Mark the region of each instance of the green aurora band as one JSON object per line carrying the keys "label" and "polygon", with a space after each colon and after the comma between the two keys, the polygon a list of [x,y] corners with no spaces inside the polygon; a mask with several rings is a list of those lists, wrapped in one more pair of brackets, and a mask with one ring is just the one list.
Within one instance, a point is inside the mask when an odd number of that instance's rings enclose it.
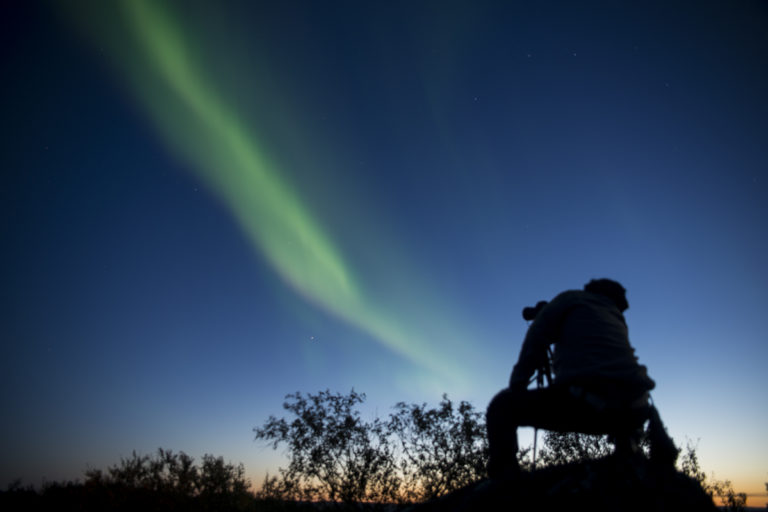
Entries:
{"label": "green aurora band", "polygon": [[164,3],[144,0],[125,0],[120,3],[121,11],[107,13],[108,18],[122,24],[123,33],[105,27],[103,5],[93,4],[87,15],[88,31],[96,34],[97,43],[108,48],[120,71],[125,74],[135,94],[167,143],[224,201],[253,246],[288,284],[305,298],[348,323],[360,329],[421,368],[461,386],[467,382],[458,362],[466,363],[466,359],[444,357],[446,345],[455,345],[444,338],[440,340],[442,350],[430,350],[426,343],[423,328],[409,329],[367,298],[359,281],[339,250],[281,175],[278,167],[258,144],[257,137],[203,72],[205,65],[187,43],[173,13],[164,10]]}

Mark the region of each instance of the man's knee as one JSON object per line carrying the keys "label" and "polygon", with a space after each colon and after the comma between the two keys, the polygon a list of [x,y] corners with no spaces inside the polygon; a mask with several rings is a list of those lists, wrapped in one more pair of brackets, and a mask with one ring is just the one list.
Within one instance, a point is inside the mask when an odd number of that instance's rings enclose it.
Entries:
{"label": "man's knee", "polygon": [[486,419],[488,423],[496,423],[501,422],[508,423],[516,416],[516,412],[519,408],[521,400],[521,395],[524,391],[505,389],[496,394],[489,404],[486,413]]}
{"label": "man's knee", "polygon": [[514,426],[524,426],[537,427],[552,430],[572,430],[566,426],[571,423],[579,423],[585,415],[584,405],[580,403],[576,403],[574,398],[563,389],[553,387],[549,388],[529,390],[525,389],[518,390],[506,389],[498,393],[489,404],[486,415],[487,423],[494,425],[502,425],[506,428]]}
{"label": "man's knee", "polygon": [[506,395],[508,390],[503,390],[496,394],[489,404],[486,411],[486,416],[488,419],[492,418],[496,418],[500,416],[502,411],[506,408],[509,401],[508,397]]}

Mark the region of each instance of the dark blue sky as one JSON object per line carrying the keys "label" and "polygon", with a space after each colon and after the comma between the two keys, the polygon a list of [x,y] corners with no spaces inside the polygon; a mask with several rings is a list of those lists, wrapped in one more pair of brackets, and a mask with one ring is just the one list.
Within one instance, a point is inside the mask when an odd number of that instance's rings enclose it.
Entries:
{"label": "dark blue sky", "polygon": [[132,452],[164,447],[197,455],[207,452],[244,462],[257,484],[278,458],[252,441],[251,428],[277,413],[287,392],[356,389],[368,393],[370,410],[385,416],[396,401],[437,402],[442,392],[482,407],[507,380],[525,332],[520,308],[597,277],[614,277],[628,288],[630,339],[658,385],[654,396],[675,440],[698,439],[702,467],[750,492],[760,492],[768,470],[764,312],[768,307],[766,255],[768,132],[768,10],[763,2],[457,3],[262,2],[118,4],[11,3],[2,8],[3,94],[2,180],[0,184],[0,338],[2,357],[2,481],[76,478],[88,466],[103,467]]}

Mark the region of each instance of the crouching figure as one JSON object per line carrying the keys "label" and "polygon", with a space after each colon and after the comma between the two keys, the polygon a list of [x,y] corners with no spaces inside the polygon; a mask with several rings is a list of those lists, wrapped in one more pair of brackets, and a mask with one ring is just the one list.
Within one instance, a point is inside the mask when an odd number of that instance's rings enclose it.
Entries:
{"label": "crouching figure", "polygon": [[[649,393],[655,386],[644,365],[640,365],[630,342],[623,312],[628,309],[625,289],[618,282],[607,279],[591,280],[582,290],[565,291],[549,302],[542,301],[534,308],[525,308],[523,316],[533,321],[524,340],[519,357],[510,378],[509,387],[499,392],[491,401],[487,411],[487,427],[490,452],[488,470],[491,479],[519,472],[517,426],[527,426],[562,432],[577,432],[589,434],[608,434],[616,446],[617,455],[638,452],[637,446],[644,424],[648,420],[652,462],[668,467],[674,466],[678,451],[664,429],[656,409],[651,405]],[[536,372],[541,376],[550,376],[550,364],[554,377],[549,386],[528,389]],[[550,361],[550,345],[554,346]]]}

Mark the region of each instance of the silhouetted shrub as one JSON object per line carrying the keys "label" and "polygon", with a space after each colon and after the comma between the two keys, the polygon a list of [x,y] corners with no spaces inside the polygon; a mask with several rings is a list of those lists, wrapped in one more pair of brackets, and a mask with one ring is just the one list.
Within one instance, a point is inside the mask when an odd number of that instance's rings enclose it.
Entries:
{"label": "silhouetted shrub", "polygon": [[688,476],[696,480],[700,485],[710,496],[719,500],[726,511],[731,512],[742,512],[746,509],[747,498],[746,493],[736,493],[733,488],[731,481],[727,480],[715,480],[714,478],[710,481],[700,467],[694,445],[693,447],[689,441],[683,454],[682,454],[680,463],[682,472]]}
{"label": "silhouetted shrub", "polygon": [[537,461],[542,467],[566,464],[602,458],[612,453],[613,449],[606,436],[566,432],[543,431],[543,445]]}
{"label": "silhouetted shrub", "polygon": [[269,441],[275,449],[282,444],[287,445],[290,459],[288,467],[280,470],[280,477],[266,478],[258,497],[269,499],[298,499],[314,501],[321,500],[349,502],[378,502],[396,500],[398,479],[393,450],[385,425],[377,417],[371,421],[364,421],[355,407],[364,401],[365,395],[352,390],[349,395],[336,394],[326,391],[305,396],[300,393],[287,396],[283,407],[295,417],[290,422],[270,416],[262,428],[253,428],[257,438]]}
{"label": "silhouetted shrub", "polygon": [[445,394],[442,399],[437,408],[428,409],[426,405],[398,403],[387,424],[387,432],[396,439],[400,457],[398,464],[401,477],[400,493],[404,499],[419,501],[437,497],[487,477],[486,468],[488,457],[488,447],[485,431],[484,415],[476,411],[470,403],[462,401],[456,409]]}
{"label": "silhouetted shrub", "polygon": [[[415,404],[398,403],[386,423],[377,418],[370,421],[363,421],[355,407],[364,402],[365,395],[353,390],[348,396],[326,391],[305,396],[299,393],[288,395],[283,406],[291,415],[288,419],[269,418],[262,427],[254,428],[256,439],[268,441],[275,449],[282,445],[286,446],[289,459],[288,468],[280,468],[278,476],[267,476],[257,496],[263,499],[327,500],[349,502],[409,502],[425,500],[453,491],[485,477],[488,453],[484,415],[476,411],[469,402],[461,402],[456,408],[445,394],[437,409]],[[524,465],[529,464],[526,449],[521,456]]]}
{"label": "silhouetted shrub", "polygon": [[154,457],[147,455],[140,456],[135,451],[130,458],[121,459],[120,463],[107,469],[106,473],[99,469],[86,471],[85,487],[110,487],[116,489],[142,490],[160,493],[179,500],[196,497],[203,498],[199,501],[213,501],[220,502],[222,496],[234,497],[247,495],[250,484],[244,477],[244,468],[242,464],[236,466],[230,463],[225,463],[223,458],[207,454],[203,456],[201,466],[195,466],[193,458],[182,452],[175,454],[171,451],[160,448]]}
{"label": "silhouetted shrub", "polygon": [[22,489],[19,481],[0,494],[0,509],[5,510],[63,510],[156,511],[238,511],[253,510],[255,498],[249,490],[250,484],[244,477],[244,466],[224,462],[223,458],[205,454],[199,466],[194,464],[194,459],[183,453],[175,454],[160,448],[155,456],[133,454],[106,470],[94,469],[85,472],[86,482],[45,483],[39,493],[30,488]]}

